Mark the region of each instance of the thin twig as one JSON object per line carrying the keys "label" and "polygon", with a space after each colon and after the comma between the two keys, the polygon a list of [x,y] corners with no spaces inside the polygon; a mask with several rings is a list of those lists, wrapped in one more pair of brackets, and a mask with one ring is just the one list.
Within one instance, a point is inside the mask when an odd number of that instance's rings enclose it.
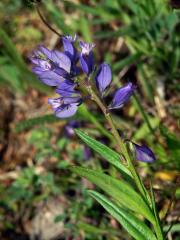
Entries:
{"label": "thin twig", "polygon": [[39,5],[37,2],[35,5],[35,8],[39,16],[42,21],[49,29],[60,37],[64,36],[63,35],[56,31],[46,20],[40,10]]}

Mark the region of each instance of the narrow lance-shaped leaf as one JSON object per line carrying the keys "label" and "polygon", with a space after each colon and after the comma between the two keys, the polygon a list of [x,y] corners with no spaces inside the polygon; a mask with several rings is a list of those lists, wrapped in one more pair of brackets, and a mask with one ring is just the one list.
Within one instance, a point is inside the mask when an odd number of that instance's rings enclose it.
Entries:
{"label": "narrow lance-shaped leaf", "polygon": [[130,172],[121,162],[122,157],[116,152],[111,149],[105,145],[92,138],[80,130],[78,129],[75,130],[75,131],[78,136],[91,148],[98,153],[110,163],[116,167],[118,167],[117,168],[123,176],[130,178],[131,178],[131,174]]}
{"label": "narrow lance-shaped leaf", "polygon": [[71,167],[70,169],[77,174],[82,177],[86,178],[91,182],[95,184],[108,194],[115,200],[122,205],[142,215],[146,218],[152,223],[153,223],[154,225],[155,221],[154,217],[150,208],[147,204],[137,192],[128,184],[122,180],[118,180],[108,175],[98,171],[81,167]]}
{"label": "narrow lance-shaped leaf", "polygon": [[141,221],[135,216],[131,213],[124,209],[118,206],[110,201],[105,197],[97,192],[93,191],[88,191],[90,195],[98,201],[106,210],[108,212],[127,230],[127,232],[137,240],[157,240],[154,234],[151,230],[145,223]]}

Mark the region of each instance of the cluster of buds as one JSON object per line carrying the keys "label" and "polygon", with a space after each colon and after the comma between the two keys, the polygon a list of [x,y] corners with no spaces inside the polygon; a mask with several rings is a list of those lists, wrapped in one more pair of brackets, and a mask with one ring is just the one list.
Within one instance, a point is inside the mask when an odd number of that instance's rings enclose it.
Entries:
{"label": "cluster of buds", "polygon": [[[56,94],[60,95],[56,98],[50,98],[48,102],[52,107],[57,117],[62,118],[67,118],[73,116],[76,112],[79,105],[83,103],[83,98],[81,93],[78,89],[78,76],[83,72],[87,79],[92,79],[101,98],[104,96],[105,91],[109,88],[112,81],[112,72],[110,67],[107,63],[103,63],[97,68],[95,64],[93,50],[96,44],[78,41],[76,35],[74,37],[70,36],[66,36],[62,37],[63,48],[63,52],[56,50],[50,50],[43,46],[40,46],[38,50],[34,51],[30,59],[34,65],[33,71],[44,84],[55,87]],[[133,83],[129,82],[124,86],[116,90],[114,94],[111,102],[108,108],[109,110],[122,108],[128,101],[135,91],[136,87]],[[133,144],[135,148],[137,160],[148,162],[152,162],[155,160],[155,156],[149,148],[145,146],[140,146],[136,144]],[[79,50],[75,47],[75,42],[78,42]]]}

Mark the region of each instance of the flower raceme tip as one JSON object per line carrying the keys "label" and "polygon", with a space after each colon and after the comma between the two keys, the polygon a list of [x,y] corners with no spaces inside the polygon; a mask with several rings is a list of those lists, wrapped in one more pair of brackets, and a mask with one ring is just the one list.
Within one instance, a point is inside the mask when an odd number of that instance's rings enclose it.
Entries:
{"label": "flower raceme tip", "polygon": [[[57,50],[50,50],[43,46],[39,46],[38,50],[34,51],[30,59],[34,66],[32,70],[44,84],[51,86],[56,87],[55,92],[60,96],[54,99],[50,98],[49,103],[55,112],[55,116],[62,118],[69,117],[75,114],[79,105],[82,103],[82,98],[80,92],[76,90],[78,86],[77,79],[80,73],[80,69],[78,65],[77,66],[79,60],[81,67],[81,69],[89,78],[91,73],[95,70],[94,63],[93,49],[96,45],[92,43],[88,43],[81,41],[79,43],[80,53],[74,45],[77,40],[76,34],[74,37],[70,36],[63,36],[62,40],[64,51],[61,52]],[[94,78],[92,73],[91,77],[95,79],[94,80],[97,88],[102,97],[106,89],[110,86],[112,79],[112,74],[110,66],[106,63],[102,63],[99,67]],[[136,87],[132,83],[128,83],[128,84],[117,90],[114,95],[112,102],[109,109],[113,109],[120,108],[127,102],[132,95]]]}

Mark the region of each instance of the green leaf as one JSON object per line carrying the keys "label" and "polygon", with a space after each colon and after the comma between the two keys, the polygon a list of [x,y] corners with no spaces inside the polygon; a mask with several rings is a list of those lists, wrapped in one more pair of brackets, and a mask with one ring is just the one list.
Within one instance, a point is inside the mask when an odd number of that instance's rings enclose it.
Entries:
{"label": "green leaf", "polygon": [[80,130],[78,129],[75,130],[75,131],[78,136],[91,148],[98,153],[110,163],[116,167],[120,172],[121,174],[126,176],[131,177],[131,174],[127,168],[120,162],[122,157],[116,152],[110,149],[110,148],[103,144],[95,140]]}
{"label": "green leaf", "polygon": [[[139,139],[144,139],[150,134],[151,134],[148,127],[146,122],[144,122],[135,133],[133,137],[133,140],[136,141],[141,140]],[[156,129],[159,125],[160,120],[159,119],[155,117],[156,118],[148,116],[148,119],[150,124],[152,128],[152,129]]]}
{"label": "green leaf", "polygon": [[45,124],[46,123],[51,123],[59,121],[59,119],[52,114],[47,114],[49,115],[45,115],[41,117],[37,117],[21,121],[16,124],[15,129],[16,132],[20,132],[31,129],[32,127]]}
{"label": "green leaf", "polygon": [[117,61],[117,62],[113,64],[113,71],[117,71],[117,72],[124,68],[126,66],[128,66],[138,61],[140,58],[142,54],[138,52],[139,53],[136,53],[126,57],[127,58],[121,59],[123,60]]}
{"label": "green leaf", "polygon": [[7,56],[8,56],[14,67],[17,67],[18,70],[21,75],[19,78],[19,81],[25,86],[29,85],[34,87],[40,91],[46,93],[50,91],[48,87],[39,81],[38,80],[33,73],[29,71],[26,64],[21,55],[20,55],[12,41],[8,35],[3,29],[4,28],[0,28],[0,38],[3,45],[3,50]]}
{"label": "green leaf", "polygon": [[77,225],[77,227],[81,230],[85,231],[85,233],[89,233],[93,234],[94,237],[96,235],[94,234],[102,235],[111,236],[111,237],[114,236],[120,236],[120,231],[119,233],[118,229],[115,229],[111,227],[103,226],[104,227],[98,226],[99,227],[94,226],[91,224],[86,223],[82,222],[78,222]]}
{"label": "green leaf", "polygon": [[100,203],[106,210],[108,212],[126,229],[128,233],[138,240],[156,240],[156,238],[155,236],[149,227],[147,227],[147,225],[141,221],[135,216],[131,213],[124,209],[116,205],[110,201],[105,197],[101,194],[98,193],[94,191],[88,191],[90,195]]}
{"label": "green leaf", "polygon": [[122,180],[118,180],[108,175],[98,171],[81,167],[77,167],[75,166],[70,168],[70,170],[82,177],[86,178],[91,182],[95,184],[109,195],[120,204],[142,215],[146,218],[151,222],[154,223],[155,221],[154,217],[149,207],[139,194],[128,184],[124,181]]}
{"label": "green leaf", "polygon": [[25,90],[24,89],[24,87],[22,82],[19,76],[20,74],[18,70],[15,66],[8,64],[9,65],[5,65],[1,66],[0,71],[0,78],[7,82],[7,84],[10,84],[14,90],[19,91]]}

